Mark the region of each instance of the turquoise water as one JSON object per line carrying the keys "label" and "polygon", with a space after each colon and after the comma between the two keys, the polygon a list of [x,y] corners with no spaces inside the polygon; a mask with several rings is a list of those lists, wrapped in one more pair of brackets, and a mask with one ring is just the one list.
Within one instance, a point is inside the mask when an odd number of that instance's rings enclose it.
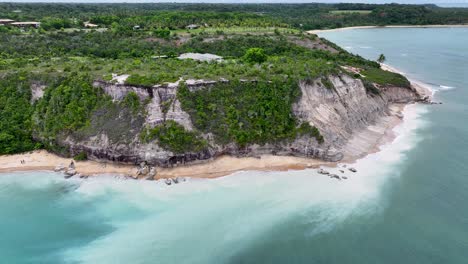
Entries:
{"label": "turquoise water", "polygon": [[352,51],[373,59],[383,52],[387,57],[387,63],[400,69],[414,78],[429,83],[438,91],[435,98],[445,104],[434,106],[411,106],[405,110],[405,122],[395,129],[399,135],[393,144],[382,147],[382,151],[356,162],[357,174],[349,174],[350,180],[339,182],[317,174],[311,170],[291,172],[241,172],[234,176],[211,180],[192,180],[171,186],[156,182],[122,180],[110,177],[84,180],[64,180],[58,173],[34,172],[0,174],[0,263],[269,263],[467,263],[468,240],[468,138],[468,54],[468,29],[372,29],[325,33],[326,37]]}

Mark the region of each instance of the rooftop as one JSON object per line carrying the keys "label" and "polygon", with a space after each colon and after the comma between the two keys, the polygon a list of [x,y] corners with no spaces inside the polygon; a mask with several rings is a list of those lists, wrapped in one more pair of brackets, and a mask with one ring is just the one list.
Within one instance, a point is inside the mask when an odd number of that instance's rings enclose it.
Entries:
{"label": "rooftop", "polygon": [[41,23],[39,22],[14,22],[10,24],[14,25],[37,25]]}

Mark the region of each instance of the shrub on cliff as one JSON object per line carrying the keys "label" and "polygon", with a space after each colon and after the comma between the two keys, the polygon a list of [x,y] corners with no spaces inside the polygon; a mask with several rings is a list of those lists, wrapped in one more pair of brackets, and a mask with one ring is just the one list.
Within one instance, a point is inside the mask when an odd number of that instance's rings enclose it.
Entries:
{"label": "shrub on cliff", "polygon": [[267,56],[262,48],[251,48],[247,50],[244,56],[244,60],[247,62],[252,63],[262,63],[266,61],[268,57]]}
{"label": "shrub on cliff", "polygon": [[151,129],[147,129],[142,131],[140,135],[140,139],[144,142],[148,142],[156,140],[159,146],[175,153],[197,152],[201,151],[207,147],[207,142],[202,138],[195,132],[187,131],[183,126],[172,120],[167,120],[166,122],[155,127]]}
{"label": "shrub on cliff", "polygon": [[92,87],[91,80],[88,75],[81,75],[71,74],[71,75],[46,89],[43,98],[38,101],[33,117],[35,131],[39,136],[47,141],[52,142],[59,135],[71,133],[88,125],[92,112],[99,106],[104,105],[109,99],[100,88]]}
{"label": "shrub on cliff", "polygon": [[140,99],[136,93],[132,91],[133,92],[130,92],[125,96],[121,102],[122,106],[124,106],[130,109],[133,114],[137,114],[141,109],[141,104]]}
{"label": "shrub on cliff", "polygon": [[[192,92],[185,86],[179,88],[177,96],[181,103],[183,109],[189,113],[196,128],[206,133],[213,133],[216,141],[222,144],[227,144],[233,142],[242,147],[255,143],[262,144],[294,139],[303,132],[310,132],[298,128],[298,121],[292,112],[292,105],[301,93],[295,81],[278,82],[248,82],[232,81],[228,83],[218,83],[211,89],[203,89]],[[320,133],[311,135],[318,137]]]}
{"label": "shrub on cliff", "polygon": [[87,153],[83,151],[81,152],[72,158],[76,161],[84,161],[88,159],[87,157]]}
{"label": "shrub on cliff", "polygon": [[0,154],[9,154],[28,151],[40,147],[40,144],[33,141],[31,130],[31,115],[33,111],[33,107],[30,103],[31,97],[30,83],[25,74],[12,74],[0,79]]}

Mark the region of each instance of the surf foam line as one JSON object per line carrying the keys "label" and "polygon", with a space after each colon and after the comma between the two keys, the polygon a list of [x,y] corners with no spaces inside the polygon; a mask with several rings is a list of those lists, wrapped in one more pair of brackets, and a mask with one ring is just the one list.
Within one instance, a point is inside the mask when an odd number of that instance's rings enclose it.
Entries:
{"label": "surf foam line", "polygon": [[[382,146],[380,152],[371,154],[351,165],[358,169],[358,173],[345,172],[350,179],[339,181],[317,174],[316,170],[277,172],[263,172],[251,171],[239,172],[231,176],[214,179],[192,179],[177,185],[167,186],[159,182],[137,181],[125,181],[97,178],[83,181],[76,191],[82,198],[94,202],[94,206],[98,213],[114,227],[114,231],[84,246],[66,249],[63,253],[64,263],[150,263],[157,260],[158,263],[219,263],[264,242],[272,232],[281,232],[281,239],[289,239],[297,235],[287,230],[300,230],[301,234],[313,239],[317,234],[329,232],[338,226],[343,225],[350,216],[364,216],[379,213],[385,208],[385,201],[390,193],[383,191],[392,178],[398,177],[404,167],[408,151],[416,145],[419,140],[418,131],[426,122],[421,118],[427,111],[427,107],[419,105],[411,105],[404,109],[404,121],[394,129],[398,135],[393,143]],[[327,168],[338,175],[338,168]]]}

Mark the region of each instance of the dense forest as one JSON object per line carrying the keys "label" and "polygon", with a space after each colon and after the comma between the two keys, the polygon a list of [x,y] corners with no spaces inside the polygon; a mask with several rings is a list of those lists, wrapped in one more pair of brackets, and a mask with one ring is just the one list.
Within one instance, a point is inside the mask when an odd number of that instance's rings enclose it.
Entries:
{"label": "dense forest", "polygon": [[[362,80],[370,96],[379,96],[378,85],[410,86],[403,76],[381,70],[379,64],[349,53],[334,44],[304,31],[310,29],[360,25],[426,24],[456,24],[468,22],[468,9],[445,9],[434,6],[341,4],[260,4],[238,5],[204,4],[26,4],[0,3],[0,19],[42,22],[38,27],[18,27],[7,23],[0,26],[0,154],[10,154],[44,147],[66,155],[59,143],[68,137],[85,138],[102,129],[108,129],[110,140],[124,142],[137,133],[142,142],[157,141],[160,146],[175,153],[202,151],[210,146],[201,134],[211,133],[218,144],[234,143],[240,147],[290,140],[306,135],[315,138],[320,144],[324,140],[317,128],[298,121],[292,114],[292,105],[300,96],[299,81],[311,82],[318,79],[327,89],[335,89],[327,77],[334,74],[347,74]],[[120,102],[112,101],[102,89],[93,85],[94,81],[114,83],[117,75],[128,75],[124,83],[145,89],[154,85],[192,79],[221,81],[211,89],[191,91],[183,85],[176,94],[183,110],[190,114],[195,130],[187,131],[180,125],[170,120],[155,127],[143,127],[148,101],[143,101],[134,93],[130,93]],[[205,61],[178,59],[179,55],[192,52],[214,54],[222,57],[222,61]],[[363,74],[348,72],[346,67],[360,68]],[[117,118],[125,118],[117,123],[107,121]],[[40,95],[30,87],[39,87]]]}
{"label": "dense forest", "polygon": [[214,27],[248,26],[257,27],[275,26],[290,27],[304,30],[363,25],[386,25],[409,24],[413,25],[432,24],[457,24],[468,23],[468,9],[458,8],[443,8],[432,5],[411,5],[389,4],[384,5],[364,4],[182,4],[168,3],[146,4],[37,4],[4,3],[0,5],[0,17],[21,21],[32,20],[42,22],[44,30],[77,27],[86,21],[123,31],[131,29],[135,24],[145,28],[158,27],[167,27],[171,29],[183,28],[190,24],[208,25]]}

